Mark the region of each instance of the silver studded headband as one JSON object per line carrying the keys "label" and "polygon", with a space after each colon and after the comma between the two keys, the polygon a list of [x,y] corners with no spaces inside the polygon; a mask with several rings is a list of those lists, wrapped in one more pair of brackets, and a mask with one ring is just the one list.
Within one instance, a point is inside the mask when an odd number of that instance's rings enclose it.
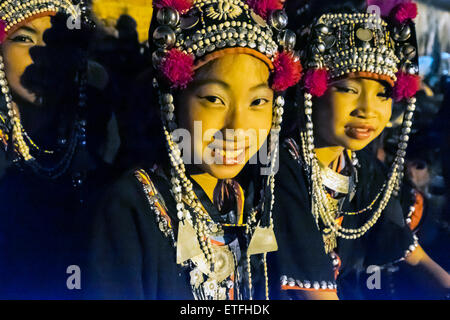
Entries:
{"label": "silver studded headband", "polygon": [[[298,74],[294,75],[295,83],[288,76],[285,84],[279,86],[283,89],[293,85],[300,79],[301,68],[299,59],[295,56],[293,51],[296,41],[296,36],[294,32],[284,29],[287,24],[287,16],[282,9],[281,1],[279,9],[272,10],[266,19],[256,13],[259,8],[251,5],[251,1],[237,0],[198,0],[192,2],[192,6],[183,11],[175,9],[175,1],[155,1],[154,5],[158,9],[156,17],[158,25],[152,32],[153,43],[158,47],[154,50],[152,58],[154,67],[162,72],[173,86],[182,87],[188,83],[193,71],[206,63],[223,55],[231,53],[246,53],[257,57],[266,63],[271,70],[277,69],[277,60],[280,52],[290,56],[292,71]],[[170,73],[174,69],[185,72]],[[284,66],[283,70],[287,70],[289,75],[290,69]],[[172,6],[164,6],[169,2]]]}

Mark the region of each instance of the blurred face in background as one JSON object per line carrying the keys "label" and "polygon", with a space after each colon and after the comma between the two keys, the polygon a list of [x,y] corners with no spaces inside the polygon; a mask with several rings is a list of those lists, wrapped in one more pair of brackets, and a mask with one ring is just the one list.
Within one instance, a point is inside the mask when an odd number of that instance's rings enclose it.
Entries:
{"label": "blurred face in background", "polygon": [[21,82],[21,78],[25,71],[25,69],[33,63],[30,53],[30,49],[35,46],[45,46],[45,43],[43,39],[44,32],[52,27],[50,16],[44,16],[46,17],[37,18],[29,22],[10,34],[7,37],[1,46],[2,53],[4,58],[6,76],[11,90],[14,96],[18,97],[23,100],[30,103],[37,104],[36,95],[26,89]]}

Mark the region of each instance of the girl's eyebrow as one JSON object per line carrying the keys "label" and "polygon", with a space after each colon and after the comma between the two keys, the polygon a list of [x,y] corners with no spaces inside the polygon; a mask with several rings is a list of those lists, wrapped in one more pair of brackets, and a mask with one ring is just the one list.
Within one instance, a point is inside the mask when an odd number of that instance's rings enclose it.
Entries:
{"label": "girl's eyebrow", "polygon": [[255,87],[250,88],[250,91],[254,91],[262,88],[263,89],[269,88],[269,86],[267,82],[262,82],[264,83],[261,83],[257,85],[253,86]]}
{"label": "girl's eyebrow", "polygon": [[35,34],[37,34],[37,31],[31,27],[27,26],[24,26],[20,27],[17,31],[21,30],[29,32]]}
{"label": "girl's eyebrow", "polygon": [[221,80],[215,79],[203,79],[199,80],[195,80],[193,83],[193,84],[195,87],[199,87],[205,85],[212,84],[216,84],[220,86],[226,88],[224,89],[229,89],[230,87],[231,86],[227,83]]}

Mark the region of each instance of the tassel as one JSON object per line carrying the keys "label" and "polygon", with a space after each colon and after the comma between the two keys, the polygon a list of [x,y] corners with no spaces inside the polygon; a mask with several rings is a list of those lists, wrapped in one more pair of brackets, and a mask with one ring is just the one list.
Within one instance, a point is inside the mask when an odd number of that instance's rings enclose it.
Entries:
{"label": "tassel", "polygon": [[187,13],[192,7],[193,5],[193,1],[191,0],[154,0],[153,3],[154,7],[158,8],[159,9],[166,7],[170,7],[174,9],[180,13],[183,14]]}
{"label": "tassel", "polygon": [[404,99],[408,99],[412,97],[416,94],[419,89],[420,85],[420,77],[416,75],[413,75],[402,72],[397,72],[397,81],[395,85],[393,95],[396,102],[400,101]]}
{"label": "tassel", "polygon": [[412,20],[417,17],[418,13],[417,4],[415,3],[403,3],[394,8],[391,14],[392,14],[394,20],[401,24],[405,24],[404,23],[409,20]]}
{"label": "tassel", "polygon": [[283,9],[283,5],[282,1],[278,0],[247,0],[247,3],[252,10],[264,19],[267,20],[272,11]]}
{"label": "tassel", "polygon": [[300,60],[295,58],[292,54],[286,52],[278,53],[274,61],[274,69],[275,67],[272,83],[272,89],[278,92],[281,92],[298,83],[301,79],[302,67]]}
{"label": "tassel", "polygon": [[2,44],[6,38],[7,37],[7,33],[5,29],[6,29],[6,22],[4,20],[0,19],[0,44]]}
{"label": "tassel", "polygon": [[323,95],[326,91],[328,87],[328,74],[327,70],[323,69],[311,69],[307,71],[305,78],[305,87],[310,94],[314,96],[319,97]]}
{"label": "tassel", "polygon": [[171,84],[171,88],[186,88],[189,82],[193,81],[194,71],[194,57],[179,50],[174,48],[170,50],[162,60],[160,67],[160,69],[163,74]]}

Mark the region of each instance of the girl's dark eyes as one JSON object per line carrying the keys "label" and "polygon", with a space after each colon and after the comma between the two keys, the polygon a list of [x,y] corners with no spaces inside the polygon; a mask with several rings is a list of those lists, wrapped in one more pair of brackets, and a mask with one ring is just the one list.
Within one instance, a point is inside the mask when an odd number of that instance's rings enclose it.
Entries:
{"label": "girl's dark eyes", "polygon": [[252,102],[251,105],[252,106],[260,106],[265,104],[269,102],[269,100],[262,98],[261,99],[257,99]]}
{"label": "girl's dark eyes", "polygon": [[14,42],[25,43],[33,43],[33,41],[31,37],[23,35],[19,35],[14,37],[10,40]]}
{"label": "girl's dark eyes", "polygon": [[391,97],[390,93],[386,92],[382,92],[380,93],[376,96],[383,98],[385,100],[390,99],[388,98],[392,98]]}
{"label": "girl's dark eyes", "polygon": [[342,86],[335,86],[336,90],[339,92],[348,93],[352,93],[357,94],[357,90],[354,89],[350,87]]}
{"label": "girl's dark eyes", "polygon": [[206,96],[202,98],[204,99],[211,103],[216,104],[224,104],[222,100],[219,98],[215,96]]}

